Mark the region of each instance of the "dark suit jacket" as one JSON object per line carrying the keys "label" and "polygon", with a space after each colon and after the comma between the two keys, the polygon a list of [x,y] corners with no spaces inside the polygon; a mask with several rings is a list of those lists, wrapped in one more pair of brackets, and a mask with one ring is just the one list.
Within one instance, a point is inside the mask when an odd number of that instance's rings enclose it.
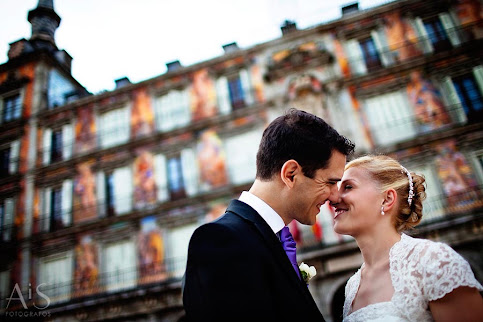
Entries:
{"label": "dark suit jacket", "polygon": [[225,214],[216,221],[203,225],[195,231],[190,241],[183,296],[183,301],[187,319],[191,321],[246,321],[253,322],[262,320],[271,321],[324,321],[305,283],[298,278],[279,240],[270,227],[254,209],[239,200],[232,200]]}

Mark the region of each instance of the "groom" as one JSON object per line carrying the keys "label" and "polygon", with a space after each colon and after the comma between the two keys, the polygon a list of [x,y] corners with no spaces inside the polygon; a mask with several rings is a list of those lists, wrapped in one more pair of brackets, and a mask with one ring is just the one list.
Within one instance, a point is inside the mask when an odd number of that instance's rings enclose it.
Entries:
{"label": "groom", "polygon": [[328,200],[334,202],[337,197],[337,183],[342,177],[347,156],[353,152],[354,145],[319,117],[293,108],[285,114],[275,119],[264,131],[257,155],[257,172],[255,181],[249,191],[244,191],[238,200],[232,200],[224,215],[216,221],[203,225],[196,230],[190,240],[183,298],[186,316],[189,321],[278,321],[324,321],[306,285],[301,279],[297,263],[289,258],[290,247],[281,243],[287,239],[292,241],[287,225],[293,220],[308,225],[313,225],[322,205]]}

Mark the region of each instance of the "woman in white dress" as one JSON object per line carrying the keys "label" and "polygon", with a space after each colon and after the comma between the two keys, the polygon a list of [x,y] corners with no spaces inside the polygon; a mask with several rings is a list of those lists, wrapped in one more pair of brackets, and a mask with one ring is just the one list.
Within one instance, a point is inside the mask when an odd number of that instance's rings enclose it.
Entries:
{"label": "woman in white dress", "polygon": [[337,233],[350,235],[355,238],[362,254],[364,262],[360,269],[350,278],[346,286],[343,316],[345,321],[483,321],[483,300],[479,292],[483,290],[481,285],[475,278],[467,261],[446,244],[423,239],[412,238],[402,232],[417,225],[422,220],[422,202],[425,197],[424,177],[410,172],[393,159],[386,156],[364,156],[348,163],[339,188],[339,199],[335,206],[334,228]]}

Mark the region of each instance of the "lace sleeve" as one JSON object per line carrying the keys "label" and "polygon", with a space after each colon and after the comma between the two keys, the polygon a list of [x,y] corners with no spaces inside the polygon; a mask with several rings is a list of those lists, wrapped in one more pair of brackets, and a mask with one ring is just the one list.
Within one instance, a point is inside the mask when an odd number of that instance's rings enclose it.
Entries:
{"label": "lace sleeve", "polygon": [[428,246],[422,259],[423,269],[423,282],[424,294],[427,301],[432,301],[440,299],[455,289],[461,286],[467,286],[476,288],[481,291],[483,290],[482,286],[476,279],[468,262],[448,245],[441,243],[431,243]]}

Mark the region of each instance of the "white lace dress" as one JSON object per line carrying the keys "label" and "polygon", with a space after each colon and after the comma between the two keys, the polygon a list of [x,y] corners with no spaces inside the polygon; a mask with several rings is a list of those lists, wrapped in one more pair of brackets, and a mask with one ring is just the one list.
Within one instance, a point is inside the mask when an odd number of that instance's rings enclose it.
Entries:
{"label": "white lace dress", "polygon": [[442,298],[456,288],[462,286],[474,287],[481,291],[483,287],[476,279],[467,261],[446,244],[423,239],[416,239],[402,233],[401,240],[392,246],[390,253],[390,274],[394,291],[391,301],[372,304],[352,312],[352,304],[360,285],[362,266],[348,281],[345,290],[345,301],[343,311],[344,322],[367,321],[385,321],[433,321],[428,302]]}

